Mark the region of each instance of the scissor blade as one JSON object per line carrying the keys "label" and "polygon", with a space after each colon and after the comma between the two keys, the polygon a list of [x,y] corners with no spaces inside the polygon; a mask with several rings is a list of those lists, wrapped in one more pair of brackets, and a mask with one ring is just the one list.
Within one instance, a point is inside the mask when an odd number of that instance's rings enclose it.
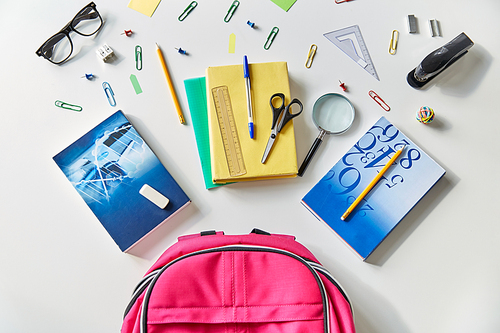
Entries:
{"label": "scissor blade", "polygon": [[267,145],[262,158],[261,163],[263,164],[265,163],[272,148],[274,144],[276,138],[276,134],[274,128],[273,130],[268,141]]}

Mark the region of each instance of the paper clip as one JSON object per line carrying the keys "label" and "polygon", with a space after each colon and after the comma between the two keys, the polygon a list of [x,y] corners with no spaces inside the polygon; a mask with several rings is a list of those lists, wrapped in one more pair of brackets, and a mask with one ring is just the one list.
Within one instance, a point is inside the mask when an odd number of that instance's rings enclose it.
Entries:
{"label": "paper clip", "polygon": [[124,30],[123,34],[122,32],[121,35],[125,35],[124,34],[128,37],[132,35],[133,31],[132,33],[132,30]]}
{"label": "paper clip", "polygon": [[116,102],[114,98],[114,94],[108,82],[103,82],[102,85],[109,103],[112,106],[116,106]]}
{"label": "paper clip", "polygon": [[277,27],[273,27],[270,33],[267,38],[266,42],[264,45],[264,49],[267,50],[270,48],[275,38],[279,31],[279,28]]}
{"label": "paper clip", "polygon": [[197,5],[198,3],[196,1],[192,1],[189,5],[178,18],[179,21],[183,21]]}
{"label": "paper clip", "polygon": [[314,44],[312,44],[309,51],[305,65],[306,68],[310,68],[317,49],[317,46]]}
{"label": "paper clip", "polygon": [[335,0],[335,3],[338,4],[351,1],[352,0]]}
{"label": "paper clip", "polygon": [[369,91],[369,96],[379,104],[384,110],[388,112],[391,108],[372,90]]}
{"label": "paper clip", "polygon": [[135,55],[136,69],[140,71],[142,68],[142,47],[139,45],[138,44],[135,48]]}
{"label": "paper clip", "polygon": [[396,52],[397,45],[399,34],[398,30],[393,30],[392,32],[389,49],[389,54],[394,55]]}
{"label": "paper clip", "polygon": [[234,0],[227,13],[224,19],[224,22],[228,23],[232,17],[235,11],[239,5],[240,4],[238,0]]}
{"label": "paper clip", "polygon": [[73,111],[79,112],[82,111],[82,107],[81,106],[69,104],[59,100],[56,100],[55,102],[55,106]]}

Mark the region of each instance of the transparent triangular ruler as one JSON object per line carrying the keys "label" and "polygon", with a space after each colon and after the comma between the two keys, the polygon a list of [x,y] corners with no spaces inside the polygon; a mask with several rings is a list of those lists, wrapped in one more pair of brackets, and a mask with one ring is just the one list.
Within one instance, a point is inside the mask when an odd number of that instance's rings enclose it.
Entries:
{"label": "transparent triangular ruler", "polygon": [[340,49],[353,60],[375,78],[380,81],[375,69],[367,48],[358,25],[354,25],[352,26],[330,32],[324,34],[324,36]]}

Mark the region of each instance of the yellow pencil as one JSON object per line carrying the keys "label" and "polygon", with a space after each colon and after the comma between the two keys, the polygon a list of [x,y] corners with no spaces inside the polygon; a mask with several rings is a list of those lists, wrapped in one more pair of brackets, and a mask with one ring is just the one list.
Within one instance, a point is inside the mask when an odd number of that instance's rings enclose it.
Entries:
{"label": "yellow pencil", "polygon": [[406,146],[407,145],[405,145],[394,154],[393,156],[377,175],[363,191],[350,206],[346,211],[341,217],[341,219],[343,222],[356,207],[359,203],[369,192],[377,183],[382,177],[384,174],[400,155]]}
{"label": "yellow pencil", "polygon": [[157,43],[156,46],[158,55],[164,71],[165,76],[167,80],[173,100],[178,114],[179,119],[181,124],[185,124],[185,120],[178,100],[175,91],[167,66],[161,50]]}

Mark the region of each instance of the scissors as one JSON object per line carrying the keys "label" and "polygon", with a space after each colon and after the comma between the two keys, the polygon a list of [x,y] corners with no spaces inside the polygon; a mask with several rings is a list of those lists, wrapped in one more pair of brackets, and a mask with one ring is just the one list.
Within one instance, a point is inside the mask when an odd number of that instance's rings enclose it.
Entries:
{"label": "scissors", "polygon": [[[282,93],[277,93],[272,95],[270,99],[270,103],[273,114],[273,120],[271,130],[271,134],[262,158],[261,163],[265,163],[278,135],[286,124],[292,119],[296,117],[302,113],[303,107],[302,103],[298,99],[294,98],[289,104],[285,106],[285,95]],[[299,112],[293,114],[291,108],[294,103],[300,106]],[[281,104],[279,107],[275,107],[272,100],[276,98],[281,98]]]}

